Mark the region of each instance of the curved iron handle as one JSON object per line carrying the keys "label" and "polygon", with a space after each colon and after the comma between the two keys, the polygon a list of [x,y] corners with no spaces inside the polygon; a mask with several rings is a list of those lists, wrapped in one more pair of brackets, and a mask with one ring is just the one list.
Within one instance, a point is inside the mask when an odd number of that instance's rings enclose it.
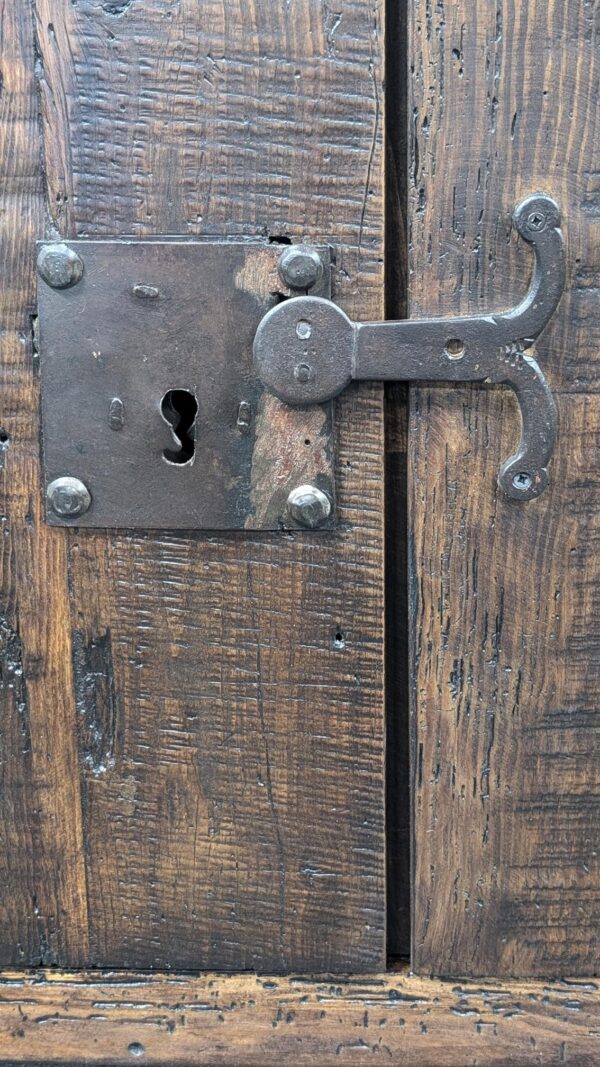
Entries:
{"label": "curved iron handle", "polygon": [[533,277],[526,298],[513,310],[489,315],[366,323],[354,323],[333,302],[309,295],[292,298],[271,309],[259,324],[254,343],[254,357],[258,373],[266,387],[283,401],[297,406],[327,401],[342,391],[352,380],[381,380],[479,382],[509,385],[519,401],[522,424],[520,443],[515,453],[500,467],[499,485],[511,499],[528,500],[538,496],[548,484],[547,468],[556,440],[557,414],[551,390],[536,360],[527,351],[549,321],[560,300],[565,285],[566,258],[558,205],[547,195],[537,194],[528,197],[515,208],[512,220],[520,236],[533,246],[535,257]]}

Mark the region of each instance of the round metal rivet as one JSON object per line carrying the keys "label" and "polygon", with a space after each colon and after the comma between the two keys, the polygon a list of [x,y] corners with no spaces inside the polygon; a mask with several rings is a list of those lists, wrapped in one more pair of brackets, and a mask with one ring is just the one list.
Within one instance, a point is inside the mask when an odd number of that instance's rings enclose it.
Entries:
{"label": "round metal rivet", "polygon": [[298,363],[293,370],[295,380],[301,383],[306,383],[310,381],[313,375],[312,367],[306,363]]}
{"label": "round metal rivet", "polygon": [[65,244],[44,245],[39,252],[37,264],[40,275],[47,284],[53,288],[60,289],[66,289],[78,283],[83,275],[84,265],[79,255]]}
{"label": "round metal rivet", "polygon": [[319,254],[313,249],[300,246],[289,246],[280,256],[278,267],[281,278],[286,285],[293,289],[308,290],[314,287],[321,279],[323,272],[323,265]]}
{"label": "round metal rivet", "polygon": [[459,360],[463,358],[465,354],[465,346],[463,341],[458,338],[451,338],[446,342],[445,351],[445,355],[452,360]]}
{"label": "round metal rivet", "polygon": [[296,333],[299,338],[305,340],[309,339],[312,333],[312,328],[310,323],[304,320],[300,320],[296,327]]}
{"label": "round metal rivet", "polygon": [[87,512],[91,504],[91,496],[85,484],[75,477],[65,476],[54,480],[47,486],[47,502],[56,515],[62,518],[75,518]]}
{"label": "round metal rivet", "polygon": [[310,485],[301,485],[290,492],[288,499],[288,511],[292,519],[301,526],[312,529],[319,527],[328,519],[331,513],[331,502],[328,496],[316,486]]}

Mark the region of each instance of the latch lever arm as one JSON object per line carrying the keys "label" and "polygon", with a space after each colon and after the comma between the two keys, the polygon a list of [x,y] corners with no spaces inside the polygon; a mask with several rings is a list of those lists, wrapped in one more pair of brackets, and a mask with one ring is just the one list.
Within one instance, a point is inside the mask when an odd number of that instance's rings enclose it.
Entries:
{"label": "latch lever arm", "polygon": [[525,199],[516,209],[512,218],[519,234],[534,247],[535,263],[530,289],[521,303],[509,311],[486,315],[354,324],[333,302],[305,295],[284,302],[269,312],[260,323],[253,346],[257,370],[266,387],[286,403],[304,405],[322,402],[340,393],[353,379],[462,382],[477,382],[508,385],[514,390],[521,409],[522,426],[521,441],[515,453],[503,464],[498,478],[502,488],[512,499],[527,500],[538,496],[548,483],[547,467],[555,444],[557,419],[556,408],[548,383],[533,356],[527,351],[555,311],[565,285],[566,259],[558,206],[550,197],[538,193]]}

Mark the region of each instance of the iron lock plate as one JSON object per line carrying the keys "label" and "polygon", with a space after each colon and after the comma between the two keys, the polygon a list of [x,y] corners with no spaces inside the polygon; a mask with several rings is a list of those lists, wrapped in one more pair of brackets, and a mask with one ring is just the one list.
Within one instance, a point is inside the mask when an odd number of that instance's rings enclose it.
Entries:
{"label": "iron lock plate", "polygon": [[[295,408],[282,402],[264,387],[254,367],[252,345],[259,322],[281,299],[307,290],[285,284],[278,270],[282,246],[248,241],[158,240],[71,240],[57,245],[40,242],[38,301],[44,467],[48,521],[54,525],[109,528],[269,530],[297,526],[289,495],[305,484],[319,490],[328,513],[313,524],[325,529],[335,523],[332,404],[328,402]],[[319,278],[310,291],[330,297],[330,251],[325,247],[314,250],[320,262]],[[303,509],[304,525],[310,525],[310,510]]]}

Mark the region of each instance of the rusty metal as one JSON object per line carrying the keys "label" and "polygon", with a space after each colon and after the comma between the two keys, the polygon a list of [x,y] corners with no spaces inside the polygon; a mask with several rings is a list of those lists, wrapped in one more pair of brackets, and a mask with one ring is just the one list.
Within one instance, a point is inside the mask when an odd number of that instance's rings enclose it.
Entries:
{"label": "rusty metal", "polygon": [[[281,246],[249,241],[124,240],[78,241],[40,247],[40,262],[62,266],[53,276],[66,281],[73,264],[81,263],[78,282],[62,288],[40,282],[38,294],[45,483],[47,487],[47,521],[54,525],[158,529],[267,530],[299,526],[288,506],[289,493],[300,484],[315,484],[327,495],[331,510],[325,526],[335,524],[333,461],[332,406],[327,402],[295,410],[277,400],[264,387],[253,368],[252,341],[261,318],[283,297],[290,296],[277,271]],[[322,275],[318,290],[329,296],[329,249],[317,249]],[[89,503],[71,487],[68,493],[55,487],[66,479],[84,487]],[[73,509],[61,504],[69,494]]]}
{"label": "rusty metal", "polygon": [[257,374],[276,397],[291,405],[315,404],[335,397],[354,379],[422,381],[479,382],[510,385],[517,397],[522,417],[522,433],[517,451],[500,467],[499,484],[509,498],[526,501],[538,496],[548,483],[548,466],[556,440],[557,420],[556,408],[547,380],[529,349],[546,325],[559,303],[565,284],[566,260],[558,206],[549,196],[538,194],[526,198],[514,211],[513,220],[519,235],[534,247],[535,265],[529,292],[518,306],[507,312],[464,317],[355,324],[333,302],[313,296],[294,297],[273,309],[262,319],[253,345]]}

